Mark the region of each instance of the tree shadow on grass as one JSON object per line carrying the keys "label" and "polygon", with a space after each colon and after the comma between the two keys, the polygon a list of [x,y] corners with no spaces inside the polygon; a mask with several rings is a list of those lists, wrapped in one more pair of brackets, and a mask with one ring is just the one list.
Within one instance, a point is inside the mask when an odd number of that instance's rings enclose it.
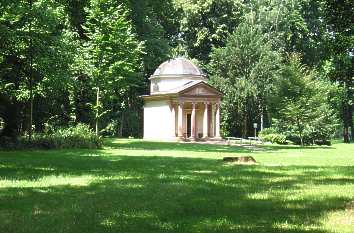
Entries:
{"label": "tree shadow on grass", "polygon": [[182,151],[205,152],[229,152],[236,153],[234,152],[243,153],[248,153],[252,151],[252,150],[246,147],[231,147],[227,145],[215,145],[209,144],[189,143],[167,142],[148,141],[136,140],[132,140],[124,141],[124,143],[121,143],[120,140],[112,139],[107,139],[105,142],[105,146],[115,149],[143,150],[153,150]]}
{"label": "tree shadow on grass", "polygon": [[331,146],[308,146],[290,145],[261,145],[260,147],[267,151],[271,151],[286,150],[319,150],[317,149],[324,150],[334,150],[335,148]]}
{"label": "tree shadow on grass", "polygon": [[114,149],[144,150],[156,150],[179,151],[208,152],[238,153],[250,153],[254,151],[267,151],[271,152],[281,150],[297,150],[301,149],[304,150],[327,149],[334,149],[333,147],[327,146],[310,146],[302,147],[298,146],[276,145],[245,145],[247,144],[239,145],[235,144],[229,145],[207,144],[193,143],[163,142],[152,141],[136,140],[128,140],[106,139],[105,142],[105,146]]}
{"label": "tree shadow on grass", "polygon": [[[245,233],[249,232],[266,233],[278,232],[291,233],[325,233],[326,231],[314,227],[325,213],[343,208],[350,199],[343,197],[323,196],[317,197],[300,195],[304,190],[319,181],[321,185],[342,185],[333,181],[332,173],[348,176],[353,176],[354,167],[321,167],[321,171],[315,166],[266,167],[258,166],[228,166],[217,160],[194,158],[127,156],[97,156],[103,151],[90,151],[80,150],[75,152],[71,151],[22,155],[0,157],[1,164],[0,173],[1,180],[15,181],[10,185],[2,185],[0,192],[1,209],[0,214],[0,232],[122,232],[126,233],[193,232],[234,232]],[[54,181],[44,182],[39,185],[35,182],[41,179],[54,179]],[[344,183],[354,185],[354,181],[348,178]],[[25,180],[34,181],[28,183],[20,184]]]}

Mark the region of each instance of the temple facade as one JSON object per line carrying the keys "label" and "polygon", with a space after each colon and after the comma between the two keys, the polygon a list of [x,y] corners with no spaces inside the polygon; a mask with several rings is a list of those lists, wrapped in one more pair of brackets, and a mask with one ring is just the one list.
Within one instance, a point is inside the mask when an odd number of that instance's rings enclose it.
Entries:
{"label": "temple facade", "polygon": [[217,89],[207,83],[207,76],[195,65],[191,61],[184,58],[177,58],[165,62],[159,66],[150,78],[151,83],[150,88],[150,95],[143,96],[144,102],[144,139],[151,140],[159,140],[166,141],[183,140],[190,141],[201,140],[220,139],[220,103],[222,95]]}

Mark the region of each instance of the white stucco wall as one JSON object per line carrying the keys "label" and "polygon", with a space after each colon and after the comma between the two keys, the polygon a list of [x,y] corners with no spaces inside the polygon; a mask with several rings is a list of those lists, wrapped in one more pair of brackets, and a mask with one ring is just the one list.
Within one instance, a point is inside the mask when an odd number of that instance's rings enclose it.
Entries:
{"label": "white stucco wall", "polygon": [[196,136],[199,137],[199,134],[203,134],[203,117],[204,111],[202,110],[198,110],[196,113],[196,128],[197,126],[196,131],[197,131]]}
{"label": "white stucco wall", "polygon": [[173,133],[172,116],[171,111],[169,105],[167,101],[147,101],[144,106],[144,139],[151,140],[164,140],[162,141],[171,140],[175,140],[175,137],[173,137]]}
{"label": "white stucco wall", "polygon": [[177,87],[183,86],[185,84],[189,82],[190,82],[190,80],[184,79],[163,79],[158,83],[159,87],[159,91],[163,92],[165,91],[169,91]]}
{"label": "white stucco wall", "polygon": [[164,77],[153,79],[153,81],[151,82],[151,86],[150,88],[152,94],[153,92],[153,87],[154,83],[157,83],[159,88],[159,92],[166,92],[176,88],[179,87],[183,86],[185,84],[194,80],[206,80],[205,78],[201,76],[202,77],[178,77],[174,78],[168,77],[169,78]]}

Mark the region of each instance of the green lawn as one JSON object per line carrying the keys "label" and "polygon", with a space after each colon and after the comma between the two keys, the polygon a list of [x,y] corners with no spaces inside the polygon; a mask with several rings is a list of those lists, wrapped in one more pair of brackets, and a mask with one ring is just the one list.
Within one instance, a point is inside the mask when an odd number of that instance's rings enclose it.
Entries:
{"label": "green lawn", "polygon": [[[245,233],[249,232],[262,233],[283,232],[287,233],[304,232],[316,233],[335,232],[345,233],[354,232],[354,145],[336,144],[331,147],[312,147],[301,149],[295,146],[268,146],[249,148],[222,146],[149,142],[137,140],[110,140],[104,150],[72,150],[0,152],[0,233],[25,232],[47,232],[75,233],[90,232],[94,233],[113,232],[131,233],[188,232],[218,232],[222,233],[233,232]],[[257,165],[226,165],[221,160],[222,156],[251,155],[260,163]]]}

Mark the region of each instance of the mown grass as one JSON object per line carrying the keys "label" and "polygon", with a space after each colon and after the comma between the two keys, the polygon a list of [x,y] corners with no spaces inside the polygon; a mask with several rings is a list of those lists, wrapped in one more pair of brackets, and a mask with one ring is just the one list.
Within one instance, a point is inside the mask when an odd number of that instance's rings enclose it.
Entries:
{"label": "mown grass", "polygon": [[[237,232],[241,233],[252,232],[268,233],[277,232],[293,233],[298,232],[323,233],[327,232],[354,233],[354,145],[336,144],[330,147],[263,146],[251,148],[209,145],[165,143],[136,140],[109,140],[103,150],[69,150],[0,152],[0,232],[120,232],[124,233],[193,232]],[[251,155],[260,163],[256,165],[227,165],[220,160],[224,156],[236,156],[238,155]]]}

